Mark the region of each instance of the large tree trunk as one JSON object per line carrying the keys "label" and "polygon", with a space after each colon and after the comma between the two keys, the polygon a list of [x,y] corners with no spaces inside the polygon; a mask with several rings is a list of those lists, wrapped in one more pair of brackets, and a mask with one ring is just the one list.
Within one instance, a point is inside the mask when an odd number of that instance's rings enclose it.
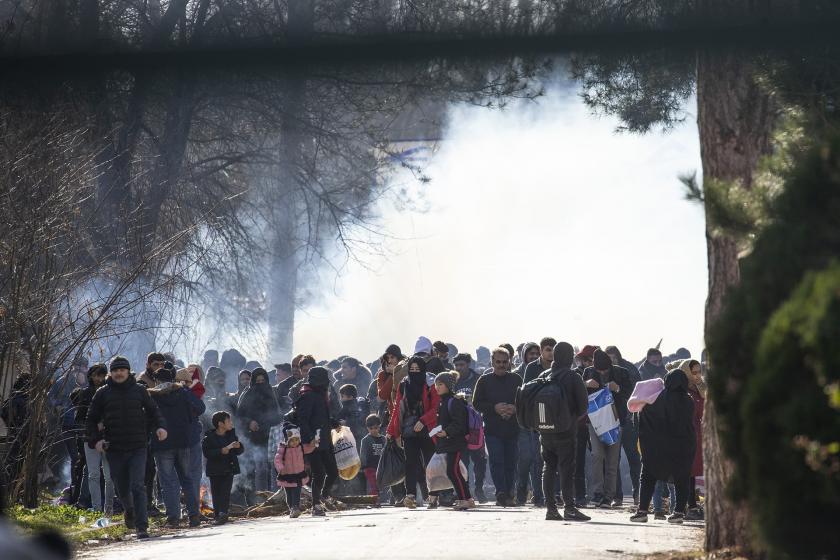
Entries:
{"label": "large tree trunk", "polygon": [[[761,90],[754,78],[752,65],[743,57],[731,53],[701,52],[698,57],[698,119],[704,180],[714,179],[737,182],[743,188],[750,189],[758,160],[771,151],[770,135],[777,116],[772,96]],[[750,513],[746,503],[735,503],[727,498],[726,489],[734,467],[722,451],[718,433],[718,423],[712,399],[707,399],[705,409],[703,447],[707,495],[706,508],[706,550],[711,551],[735,547],[749,553],[755,549],[750,522]],[[705,315],[707,332],[721,312],[726,292],[739,282],[738,243],[734,238],[718,230],[713,223],[707,223],[707,244],[709,275],[709,291]],[[714,356],[710,356],[709,376],[714,376]]]}

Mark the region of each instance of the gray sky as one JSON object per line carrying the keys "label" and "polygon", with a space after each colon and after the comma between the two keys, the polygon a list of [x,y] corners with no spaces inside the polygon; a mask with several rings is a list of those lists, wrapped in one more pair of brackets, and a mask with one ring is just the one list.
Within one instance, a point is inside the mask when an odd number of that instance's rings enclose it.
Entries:
{"label": "gray sky", "polygon": [[702,348],[703,312],[707,281],[703,208],[684,200],[678,174],[701,168],[693,99],[686,123],[673,131],[642,136],[615,133],[616,120],[592,115],[573,89],[557,87],[537,103],[517,103],[502,111],[457,106],[449,110],[447,132],[427,170],[433,181],[421,187],[408,173],[397,173],[392,180],[422,191],[429,210],[424,213],[399,212],[391,199],[382,203],[382,228],[397,238],[388,242],[389,259],[362,266],[351,262],[331,292],[316,304],[298,312],[294,348],[326,359],[347,353],[369,361],[394,342],[410,353],[418,335],[452,342],[465,351],[506,342],[514,344],[548,335],[577,344],[617,345],[633,361],[662,338],[666,353],[685,345],[697,356]]}

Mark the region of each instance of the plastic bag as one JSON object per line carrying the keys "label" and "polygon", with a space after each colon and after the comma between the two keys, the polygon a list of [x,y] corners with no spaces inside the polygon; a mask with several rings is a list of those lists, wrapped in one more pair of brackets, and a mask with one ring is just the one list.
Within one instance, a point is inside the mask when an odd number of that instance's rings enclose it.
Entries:
{"label": "plastic bag", "polygon": [[355,439],[349,427],[345,426],[332,431],[332,439],[336,461],[340,477],[345,480],[350,480],[357,476],[360,470],[361,464],[360,458],[356,448],[356,444]]}
{"label": "plastic bag", "polygon": [[376,476],[377,487],[382,491],[382,489],[402,483],[405,478],[405,471],[406,457],[403,449],[397,445],[394,440],[388,440],[384,448],[377,467]]}
{"label": "plastic bag", "polygon": [[591,424],[596,434],[602,442],[608,445],[613,445],[620,442],[620,423],[616,414],[613,396],[608,389],[603,389],[589,395],[588,416]]}
{"label": "plastic bag", "polygon": [[[440,491],[454,488],[453,485],[446,472],[446,454],[435,453],[426,468],[426,474],[427,484],[429,491]],[[459,464],[462,476],[466,479],[468,474],[466,466],[461,460]]]}

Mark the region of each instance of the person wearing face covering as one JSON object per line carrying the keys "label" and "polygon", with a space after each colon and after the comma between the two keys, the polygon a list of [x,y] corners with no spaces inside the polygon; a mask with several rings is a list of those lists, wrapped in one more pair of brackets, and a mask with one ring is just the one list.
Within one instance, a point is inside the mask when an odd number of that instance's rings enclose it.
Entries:
{"label": "person wearing face covering", "polygon": [[[249,387],[242,393],[237,406],[237,418],[241,433],[246,439],[246,453],[247,457],[244,461],[243,470],[247,469],[246,474],[249,490],[267,490],[271,488],[270,473],[271,472],[267,448],[270,431],[273,426],[279,425],[282,421],[278,404],[267,373],[263,368],[255,368],[251,376]],[[255,497],[252,493],[248,498],[249,502]]]}
{"label": "person wearing face covering", "polygon": [[[392,413],[387,432],[388,438],[396,440],[398,444],[404,444],[406,459],[406,477],[405,481],[406,493],[403,504],[410,509],[416,508],[415,496],[417,485],[420,485],[421,493],[424,500],[428,499],[429,493],[426,482],[425,469],[435,451],[435,445],[428,432],[436,426],[437,412],[440,398],[433,385],[430,386],[427,380],[426,361],[422,356],[415,355],[406,364],[407,375],[398,385]],[[438,507],[437,496],[429,502],[429,507]]]}
{"label": "person wearing face covering", "polygon": [[324,502],[336,509],[341,504],[329,494],[339,475],[331,435],[331,429],[338,426],[337,422],[330,417],[330,375],[328,370],[320,365],[309,369],[307,380],[302,386],[298,398],[295,402],[294,409],[302,443],[314,445],[314,450],[307,455],[311,469],[312,506],[312,516],[325,516]]}
{"label": "person wearing face covering", "polygon": [[640,482],[640,501],[638,511],[630,519],[635,522],[646,522],[656,481],[673,478],[676,489],[676,504],[673,514],[667,520],[672,523],[682,523],[685,516],[689,480],[696,450],[696,437],[694,423],[694,402],[689,393],[689,381],[684,371],[676,368],[665,377],[665,388],[652,404],[647,404],[640,413],[639,424],[639,437],[642,459],[642,468]]}

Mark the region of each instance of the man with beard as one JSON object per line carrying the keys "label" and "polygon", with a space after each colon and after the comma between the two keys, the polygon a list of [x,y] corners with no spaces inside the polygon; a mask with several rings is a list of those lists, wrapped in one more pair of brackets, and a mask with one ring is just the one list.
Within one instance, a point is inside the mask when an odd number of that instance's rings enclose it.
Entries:
{"label": "man with beard", "polygon": [[663,363],[661,351],[655,348],[652,348],[647,351],[646,359],[639,369],[642,380],[648,380],[656,378],[664,379],[667,374],[667,370]]}
{"label": "man with beard", "polygon": [[[146,470],[145,479],[148,515],[155,517],[161,516],[162,512],[156,506],[154,500],[154,496],[156,485],[156,466],[152,452],[149,446],[147,459],[145,465]],[[161,352],[151,352],[147,357],[145,369],[137,378],[138,384],[145,386],[147,389],[154,388],[157,384],[154,374],[157,370],[162,368],[167,360]]]}
{"label": "man with beard", "polygon": [[[535,432],[520,427],[519,436],[519,454],[517,468],[517,477],[516,500],[518,505],[525,505],[530,480],[533,496],[533,506],[544,507],[544,498],[542,492],[541,474],[543,466],[540,454],[539,435]],[[523,373],[531,363],[539,362],[541,354],[541,346],[533,342],[529,342],[524,344],[521,350],[522,362],[518,370]]]}

